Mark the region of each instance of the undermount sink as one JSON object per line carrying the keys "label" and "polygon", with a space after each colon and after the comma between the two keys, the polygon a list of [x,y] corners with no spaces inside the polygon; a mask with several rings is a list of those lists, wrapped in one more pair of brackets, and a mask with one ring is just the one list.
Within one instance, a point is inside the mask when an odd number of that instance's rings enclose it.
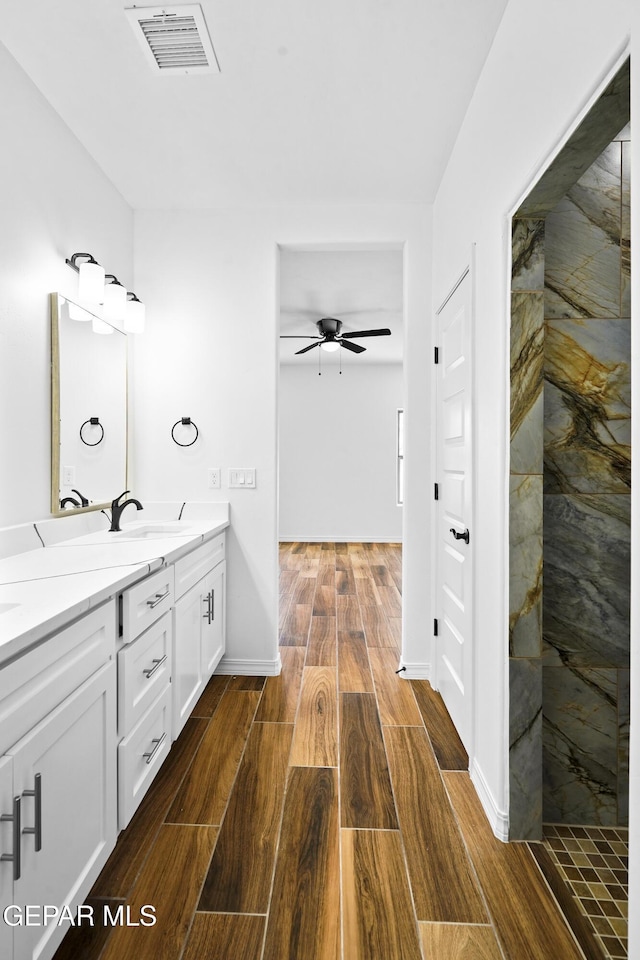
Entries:
{"label": "undermount sink", "polygon": [[120,531],[121,535],[127,538],[156,538],[168,535],[180,535],[187,532],[189,525],[178,521],[162,521],[154,523],[152,522],[142,525],[129,528],[126,527]]}
{"label": "undermount sink", "polygon": [[0,603],[0,614],[7,612],[15,608],[20,605],[17,603]]}

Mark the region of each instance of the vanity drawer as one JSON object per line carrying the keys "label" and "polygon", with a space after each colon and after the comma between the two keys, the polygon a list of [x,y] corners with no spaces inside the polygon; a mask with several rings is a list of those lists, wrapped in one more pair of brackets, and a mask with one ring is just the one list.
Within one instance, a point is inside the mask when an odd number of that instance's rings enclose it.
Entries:
{"label": "vanity drawer", "polygon": [[115,659],[116,629],[117,622],[115,603],[113,599],[91,611],[0,669],[0,756],[14,743],[23,736],[110,659]]}
{"label": "vanity drawer", "polygon": [[118,671],[118,730],[121,737],[127,735],[169,682],[171,677],[172,635],[172,616],[169,610],[135,641],[122,647],[117,655]]}
{"label": "vanity drawer", "polygon": [[172,566],[158,571],[127,590],[122,595],[122,638],[125,643],[130,643],[168,610],[173,605],[174,589],[174,568]]}
{"label": "vanity drawer", "polygon": [[176,561],[175,566],[175,595],[176,599],[182,596],[210,570],[225,558],[225,535],[224,533],[203,544],[187,555]]}
{"label": "vanity drawer", "polygon": [[126,827],[168,754],[171,744],[171,689],[168,685],[163,692],[126,738],[122,739],[118,747],[118,824],[120,831]]}

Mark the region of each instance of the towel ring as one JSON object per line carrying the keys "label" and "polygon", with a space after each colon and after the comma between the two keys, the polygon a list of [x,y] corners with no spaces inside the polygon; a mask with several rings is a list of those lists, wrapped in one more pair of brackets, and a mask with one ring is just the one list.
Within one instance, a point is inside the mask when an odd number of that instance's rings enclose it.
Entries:
{"label": "towel ring", "polygon": [[[92,447],[94,447],[100,444],[104,438],[105,433],[103,425],[100,422],[98,417],[91,417],[82,424],[79,432],[80,438],[85,445]],[[94,443],[90,443],[85,440],[83,436],[83,429],[87,424],[100,427],[101,435],[99,439]]]}
{"label": "towel ring", "polygon": [[[171,433],[172,438],[177,445],[183,447],[188,447],[194,444],[198,438],[199,434],[197,426],[190,417],[183,417],[173,425]],[[187,443],[182,443],[177,440],[174,433],[175,429],[178,425],[191,426],[195,429],[195,436],[191,442]]]}

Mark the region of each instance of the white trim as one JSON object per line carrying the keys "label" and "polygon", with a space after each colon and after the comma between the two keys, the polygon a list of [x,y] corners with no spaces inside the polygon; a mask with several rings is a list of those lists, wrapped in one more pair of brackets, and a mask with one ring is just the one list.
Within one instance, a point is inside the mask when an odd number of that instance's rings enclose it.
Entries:
{"label": "white trim", "polygon": [[[463,281],[471,270],[471,262],[468,263],[445,297],[440,306],[436,309],[435,313],[436,317],[440,314]],[[437,333],[437,326],[436,331]]]}
{"label": "white trim", "polygon": [[281,673],[282,665],[279,653],[275,660],[262,660],[228,659],[223,657],[215,670],[215,674],[222,675],[259,676],[277,676]]}
{"label": "white trim", "polygon": [[401,658],[399,662],[400,668],[404,667],[404,670],[397,675],[403,679],[411,679],[430,680],[431,676],[431,667],[430,663],[408,663]]}
{"label": "white trim", "polygon": [[350,536],[338,535],[325,537],[307,536],[302,535],[292,536],[280,534],[279,539],[280,543],[353,543],[385,543],[402,544],[401,538],[393,537],[371,537],[370,535],[363,537],[351,535]]}
{"label": "white trim", "polygon": [[471,763],[469,770],[471,781],[474,786],[491,827],[496,837],[504,842],[508,842],[509,830],[509,821],[508,812],[500,810],[498,805],[490,790],[485,777],[475,757]]}

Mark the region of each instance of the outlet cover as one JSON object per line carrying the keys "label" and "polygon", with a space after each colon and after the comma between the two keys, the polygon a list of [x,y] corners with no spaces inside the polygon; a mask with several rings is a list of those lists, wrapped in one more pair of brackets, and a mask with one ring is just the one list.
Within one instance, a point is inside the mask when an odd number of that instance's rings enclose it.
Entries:
{"label": "outlet cover", "polygon": [[221,472],[220,468],[208,468],[207,472],[208,480],[208,487],[211,489],[219,489],[221,485]]}

